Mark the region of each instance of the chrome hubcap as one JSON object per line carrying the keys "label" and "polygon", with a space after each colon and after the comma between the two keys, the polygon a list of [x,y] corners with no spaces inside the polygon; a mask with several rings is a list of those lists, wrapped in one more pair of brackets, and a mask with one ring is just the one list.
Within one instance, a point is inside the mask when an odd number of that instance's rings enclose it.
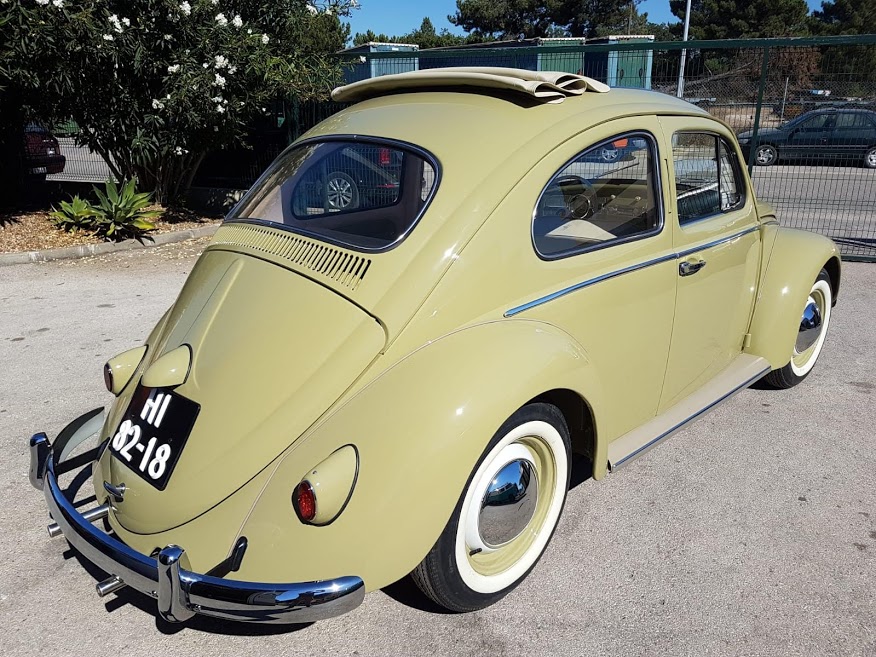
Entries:
{"label": "chrome hubcap", "polygon": [[334,208],[344,209],[351,204],[353,196],[352,186],[348,181],[342,178],[331,178],[327,184],[327,196],[329,205]]}
{"label": "chrome hubcap", "polygon": [[768,148],[762,148],[757,151],[757,161],[762,164],[767,164],[772,162],[774,156],[772,150]]}
{"label": "chrome hubcap", "polygon": [[602,150],[602,155],[603,159],[607,161],[611,161],[615,160],[618,156],[618,149],[609,149],[607,148]]}
{"label": "chrome hubcap", "polygon": [[810,295],[803,313],[795,346],[795,353],[800,354],[804,352],[817,342],[821,332],[822,322],[822,314],[817,301]]}
{"label": "chrome hubcap", "polygon": [[519,536],[531,521],[536,508],[538,493],[537,477],[532,462],[519,458],[503,466],[495,475],[489,485],[482,500],[478,523],[480,537],[484,544],[493,548],[506,544]]}
{"label": "chrome hubcap", "polygon": [[867,155],[867,160],[868,164],[872,167],[876,167],[876,149],[870,151]]}

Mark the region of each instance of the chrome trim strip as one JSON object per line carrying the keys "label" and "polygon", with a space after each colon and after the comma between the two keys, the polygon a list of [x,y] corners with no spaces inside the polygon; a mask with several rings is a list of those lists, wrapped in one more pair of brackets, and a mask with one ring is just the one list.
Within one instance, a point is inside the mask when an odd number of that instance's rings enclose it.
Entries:
{"label": "chrome trim strip", "polygon": [[719,398],[653,439],[647,443],[616,462],[611,469],[615,470],[628,461],[640,455],[663,440],[669,437],[690,423],[730,398],[738,392],[750,386],[770,371],[769,367],[762,370],[757,374],[732,389]]}
{"label": "chrome trim strip", "polygon": [[598,276],[560,290],[508,310],[504,313],[504,317],[508,318],[530,309],[547,303],[570,293],[613,278],[671,260],[679,259],[700,251],[732,241],[760,229],[760,224],[726,237],[680,252],[670,254]]}
{"label": "chrome trim strip", "polygon": [[690,248],[676,254],[676,258],[682,258],[687,256],[734,240],[756,231],[760,230],[760,225],[756,225],[734,234],[696,247]]}
{"label": "chrome trim strip", "polygon": [[561,297],[578,290],[615,277],[665,262],[676,259],[676,254],[669,254],[662,257],[634,265],[590,279],[563,289],[522,305],[512,308],[504,313],[504,317],[510,317],[530,309]]}
{"label": "chrome trim strip", "polygon": [[[360,577],[348,576],[322,581],[291,583],[260,583],[234,580],[188,571],[183,548],[168,546],[155,558],[140,553],[93,525],[67,498],[58,484],[53,452],[41,440],[31,442],[31,454],[38,472],[45,472],[43,491],[52,517],[71,546],[86,559],[123,584],[158,600],[160,613],[166,620],[184,620],[191,615],[200,614],[231,620],[268,623],[305,623],[332,617],[351,611],[363,601],[365,594],[364,582]],[[121,588],[119,584],[105,580],[103,591]]]}

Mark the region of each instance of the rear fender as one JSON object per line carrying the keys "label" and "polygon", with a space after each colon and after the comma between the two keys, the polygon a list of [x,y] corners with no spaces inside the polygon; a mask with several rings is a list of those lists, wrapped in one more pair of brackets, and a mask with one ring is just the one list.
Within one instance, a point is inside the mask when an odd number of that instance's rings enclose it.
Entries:
{"label": "rear fender", "polygon": [[835,298],[839,290],[840,257],[836,245],[826,237],[810,232],[771,225],[764,227],[764,246],[772,245],[771,251],[764,254],[765,267],[762,276],[750,329],[751,340],[745,351],[766,359],[775,370],[790,362],[803,310],[812,285],[822,268],[827,268],[832,278],[831,284]]}
{"label": "rear fender", "polygon": [[[566,387],[597,405],[600,391],[583,349],[568,335],[551,326],[528,320],[503,320],[464,329],[427,344],[396,363],[285,452],[241,531],[250,543],[239,577],[260,581],[308,581],[346,574],[362,577],[370,591],[389,584],[413,570],[436,541],[447,522],[474,467],[497,428],[520,406],[547,390]],[[355,444],[360,456],[358,475],[350,501],[339,517],[327,526],[310,526],[298,521],[289,499],[294,488],[310,469],[344,444]]]}

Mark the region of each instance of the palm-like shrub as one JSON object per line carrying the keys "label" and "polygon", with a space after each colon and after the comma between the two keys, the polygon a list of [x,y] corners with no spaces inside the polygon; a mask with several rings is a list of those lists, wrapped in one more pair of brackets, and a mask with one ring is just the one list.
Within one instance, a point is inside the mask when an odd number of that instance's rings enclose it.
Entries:
{"label": "palm-like shrub", "polygon": [[145,209],[151,204],[151,193],[136,192],[135,187],[136,183],[135,179],[130,179],[119,188],[114,182],[107,182],[104,192],[94,186],[94,191],[99,201],[96,205],[75,195],[69,202],[60,202],[60,208],[49,213],[57,227],[70,231],[88,230],[97,235],[112,239],[139,238],[156,227],[152,220],[162,215],[162,211]]}

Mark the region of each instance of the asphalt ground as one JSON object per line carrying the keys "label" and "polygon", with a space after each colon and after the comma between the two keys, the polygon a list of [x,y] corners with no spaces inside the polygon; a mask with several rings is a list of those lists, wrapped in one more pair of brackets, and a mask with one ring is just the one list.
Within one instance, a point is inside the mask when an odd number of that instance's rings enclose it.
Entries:
{"label": "asphalt ground", "polygon": [[556,535],[538,566],[517,590],[491,609],[464,615],[443,614],[425,603],[406,582],[369,594],[363,605],[348,615],[306,626],[273,628],[199,620],[181,627],[157,621],[152,600],[128,592],[103,600],[94,593],[95,581],[62,539],[48,539],[45,501],[28,483],[26,438],[41,429],[54,436],[72,417],[111,400],[102,385],[101,366],[107,358],[140,342],[180,289],[203,241],[70,261],[4,267],[0,283],[0,571],[0,655],[148,656],[163,655],[570,655],[776,655],[876,655],[876,328],[876,265],[850,263],[845,266],[842,293],[819,364],[805,383],[790,391],[747,390],[699,422],[601,482],[585,479],[573,487]]}

